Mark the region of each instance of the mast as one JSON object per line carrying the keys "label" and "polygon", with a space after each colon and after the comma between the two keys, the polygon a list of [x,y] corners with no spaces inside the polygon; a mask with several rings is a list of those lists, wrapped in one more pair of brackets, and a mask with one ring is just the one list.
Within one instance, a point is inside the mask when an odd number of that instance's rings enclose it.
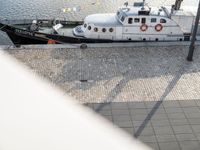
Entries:
{"label": "mast", "polygon": [[183,0],[176,0],[174,7],[174,10],[180,10],[181,4]]}

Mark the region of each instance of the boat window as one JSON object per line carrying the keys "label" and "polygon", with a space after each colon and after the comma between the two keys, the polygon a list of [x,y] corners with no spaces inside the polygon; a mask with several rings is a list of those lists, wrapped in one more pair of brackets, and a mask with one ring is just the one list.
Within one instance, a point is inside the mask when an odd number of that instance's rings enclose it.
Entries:
{"label": "boat window", "polygon": [[91,26],[88,26],[88,30],[91,30]]}
{"label": "boat window", "polygon": [[146,18],[142,18],[142,19],[141,23],[144,24],[146,23]]}
{"label": "boat window", "polygon": [[121,18],[122,23],[125,19],[125,17],[123,15]]}
{"label": "boat window", "polygon": [[96,26],[94,29],[95,32],[98,32],[98,28]]}
{"label": "boat window", "polygon": [[164,19],[160,19],[160,23],[165,23],[168,22]]}
{"label": "boat window", "polygon": [[106,29],[104,28],[103,27],[102,32],[106,32]]}
{"label": "boat window", "polygon": [[110,28],[109,31],[112,32],[115,30],[112,28]]}
{"label": "boat window", "polygon": [[155,18],[151,18],[151,23],[156,23],[157,21],[157,19]]}
{"label": "boat window", "polygon": [[87,24],[84,24],[85,29],[87,26]]}
{"label": "boat window", "polygon": [[134,18],[134,22],[137,23],[141,22],[140,21],[140,18]]}
{"label": "boat window", "polygon": [[117,16],[121,15],[120,14],[119,10],[117,13]]}
{"label": "boat window", "polygon": [[128,24],[132,24],[133,22],[133,18],[129,18],[128,20]]}

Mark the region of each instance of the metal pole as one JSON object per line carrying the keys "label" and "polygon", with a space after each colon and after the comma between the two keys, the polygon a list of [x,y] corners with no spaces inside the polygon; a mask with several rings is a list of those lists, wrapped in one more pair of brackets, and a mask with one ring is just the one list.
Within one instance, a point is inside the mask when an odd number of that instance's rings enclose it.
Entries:
{"label": "metal pole", "polygon": [[195,45],[196,38],[198,27],[200,16],[200,0],[199,3],[197,14],[196,17],[195,24],[192,36],[191,43],[189,49],[189,51],[187,59],[189,61],[193,61],[193,56]]}

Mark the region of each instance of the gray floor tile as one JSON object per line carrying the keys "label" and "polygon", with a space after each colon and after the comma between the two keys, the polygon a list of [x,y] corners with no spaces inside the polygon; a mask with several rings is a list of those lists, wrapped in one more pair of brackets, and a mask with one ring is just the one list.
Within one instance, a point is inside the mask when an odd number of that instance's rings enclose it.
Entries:
{"label": "gray floor tile", "polygon": [[192,128],[195,133],[200,133],[200,125],[191,125]]}
{"label": "gray floor tile", "polygon": [[172,114],[168,114],[169,119],[182,119],[186,118],[184,114],[182,113],[170,113]]}
{"label": "gray floor tile", "polygon": [[179,102],[182,108],[183,107],[193,107],[197,106],[196,102],[195,101],[191,101],[191,100],[186,101],[182,100],[184,101],[179,101]]}
{"label": "gray floor tile", "polygon": [[180,147],[178,143],[176,142],[161,142],[163,143],[160,142],[158,143],[160,147],[160,150],[180,150]]}
{"label": "gray floor tile", "polygon": [[152,143],[146,142],[145,143],[145,144],[154,150],[160,150],[158,144],[159,143],[153,142],[155,143],[150,142]]}
{"label": "gray floor tile", "polygon": [[128,109],[112,109],[112,112],[113,116],[116,115],[129,115],[129,113]]}
{"label": "gray floor tile", "polygon": [[[148,136],[155,135],[154,131],[152,127],[144,127],[146,128],[142,128],[143,129],[140,135],[143,136]],[[138,132],[138,129],[141,129],[141,127],[136,127],[135,129],[134,127],[135,133]]]}
{"label": "gray floor tile", "polygon": [[127,102],[123,102],[125,103],[121,102],[119,103],[111,103],[111,108],[114,109],[128,109],[128,105]]}
{"label": "gray floor tile", "polygon": [[193,118],[200,119],[200,113],[185,113],[185,116],[188,118]]}
{"label": "gray floor tile", "polygon": [[161,135],[156,135],[158,143],[159,142],[176,142],[176,138],[173,134],[169,135],[167,134],[163,134]]}
{"label": "gray floor tile", "polygon": [[156,127],[157,126],[170,126],[170,123],[168,119],[162,120],[164,119],[161,119],[157,120],[151,120],[152,126]]}
{"label": "gray floor tile", "polygon": [[98,103],[99,104],[96,103],[94,104],[93,105],[94,110],[110,110],[111,108],[110,104]]}
{"label": "gray floor tile", "polygon": [[114,121],[114,124],[119,127],[122,128],[132,128],[133,126],[131,121]]}
{"label": "gray floor tile", "polygon": [[200,149],[200,145],[198,141],[182,141],[184,142],[179,142],[180,146],[182,150],[199,150]]}
{"label": "gray floor tile", "polygon": [[[133,124],[134,127],[138,127],[142,125],[144,120],[136,121],[138,120],[132,120]],[[149,121],[144,125],[147,127],[151,127],[151,121]]]}
{"label": "gray floor tile", "polygon": [[133,115],[138,114],[136,115],[140,114],[144,114],[147,115],[148,113],[147,114],[147,109],[141,109],[135,108],[137,109],[130,109],[130,113]]}
{"label": "gray floor tile", "polygon": [[112,122],[113,122],[112,116],[104,115],[106,116],[101,116],[104,118]]}
{"label": "gray floor tile", "polygon": [[168,116],[166,114],[156,113],[152,116],[152,119],[150,120],[162,120],[160,119],[164,120],[168,119]]}
{"label": "gray floor tile", "polygon": [[143,103],[145,102],[128,102],[128,106],[130,109],[141,108],[146,108],[145,104]]}
{"label": "gray floor tile", "polygon": [[96,113],[99,113],[97,114],[104,115],[112,115],[111,110],[102,110]]}
{"label": "gray floor tile", "polygon": [[188,118],[190,124],[193,125],[200,125],[200,119],[192,118]]}
{"label": "gray floor tile", "polygon": [[198,107],[199,106],[200,108],[200,100],[195,100],[195,101]]}
{"label": "gray floor tile", "polygon": [[137,115],[133,115],[131,116],[132,120],[141,121],[145,120],[147,117],[149,121],[151,118],[148,118],[148,115],[142,114],[135,114]]}
{"label": "gray floor tile", "polygon": [[173,130],[174,130],[175,134],[180,134],[183,133],[181,134],[186,133],[193,133],[192,129],[190,125],[181,125],[177,126],[172,126]]}
{"label": "gray floor tile", "polygon": [[163,107],[168,108],[180,107],[180,105],[178,101],[163,101],[163,104],[162,102]]}
{"label": "gray floor tile", "polygon": [[195,133],[195,135],[200,142],[200,133]]}
{"label": "gray floor tile", "polygon": [[185,118],[181,119],[169,119],[169,120],[172,126],[173,125],[189,125],[189,123],[187,119]]}
{"label": "gray floor tile", "polygon": [[[155,113],[158,114],[165,114],[166,113],[164,108],[159,108],[155,110]],[[149,113],[153,110],[149,108],[147,109],[148,113]]]}
{"label": "gray floor tile", "polygon": [[146,136],[142,135],[138,137],[139,140],[145,143],[146,142],[157,142],[156,139],[155,135],[144,135]]}
{"label": "gray floor tile", "polygon": [[169,107],[171,108],[165,108],[166,112],[166,113],[170,114],[171,113],[182,113],[183,112],[182,108],[177,107],[173,108]]}
{"label": "gray floor tile", "polygon": [[195,136],[194,134],[176,134],[176,137],[178,141],[197,141],[198,140]]}
{"label": "gray floor tile", "polygon": [[186,113],[200,113],[200,109],[197,107],[183,107],[182,110]]}
{"label": "gray floor tile", "polygon": [[113,120],[116,121],[131,121],[131,119],[130,115],[113,115]]}
{"label": "gray floor tile", "polygon": [[134,128],[120,128],[122,129],[126,132],[132,136],[134,135]]}
{"label": "gray floor tile", "polygon": [[145,102],[145,105],[147,109],[156,109],[163,108],[163,106],[162,104],[161,106],[159,101],[153,101],[149,102]]}
{"label": "gray floor tile", "polygon": [[173,131],[171,127],[169,126],[161,126],[159,127],[153,127],[156,134],[156,135],[169,134],[173,134]]}

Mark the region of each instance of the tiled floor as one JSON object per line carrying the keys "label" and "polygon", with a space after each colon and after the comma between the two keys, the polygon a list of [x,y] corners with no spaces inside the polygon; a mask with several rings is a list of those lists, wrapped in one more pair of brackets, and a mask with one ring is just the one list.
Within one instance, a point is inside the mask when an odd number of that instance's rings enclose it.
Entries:
{"label": "tiled floor", "polygon": [[114,126],[117,126],[123,129],[130,134],[135,137],[142,141],[151,147],[155,149],[162,150],[200,150],[200,104],[199,106],[200,100],[178,101],[150,102],[126,102],[104,103],[100,104],[95,103],[85,104],[96,112],[112,122]]}

